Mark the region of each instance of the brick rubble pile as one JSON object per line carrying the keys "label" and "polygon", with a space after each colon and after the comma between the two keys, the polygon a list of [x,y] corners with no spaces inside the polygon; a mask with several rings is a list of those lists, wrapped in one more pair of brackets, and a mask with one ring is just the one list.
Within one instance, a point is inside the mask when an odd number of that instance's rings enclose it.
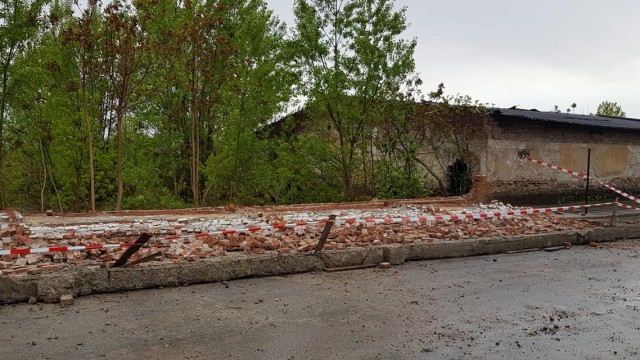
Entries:
{"label": "brick rubble pile", "polygon": [[[263,214],[234,214],[214,219],[169,219],[146,217],[127,222],[110,222],[57,226],[50,225],[28,226],[17,211],[0,213],[0,229],[1,249],[132,243],[144,232],[153,235],[148,245],[138,251],[129,261],[134,261],[160,252],[154,261],[143,263],[138,266],[168,263],[178,263],[225,255],[230,252],[241,252],[250,254],[310,252],[315,249],[325,224],[292,227],[281,230],[263,230],[246,234],[232,234],[216,236],[192,236],[223,229],[232,229],[327,219],[330,212],[306,212]],[[332,230],[324,247],[327,251],[357,247],[378,246],[388,244],[428,243],[559,231],[569,229],[580,229],[592,227],[588,222],[563,219],[551,214],[533,216],[441,222],[390,224],[377,224],[373,223],[336,225]],[[60,270],[74,266],[109,266],[126,251],[126,248],[0,256],[0,276],[32,275]],[[412,205],[389,209],[340,211],[337,219],[358,218],[410,217],[434,215],[448,215],[447,211],[431,207]],[[455,213],[476,213],[480,211],[505,211],[511,208],[500,203],[456,210]],[[166,238],[179,235],[179,239]]]}

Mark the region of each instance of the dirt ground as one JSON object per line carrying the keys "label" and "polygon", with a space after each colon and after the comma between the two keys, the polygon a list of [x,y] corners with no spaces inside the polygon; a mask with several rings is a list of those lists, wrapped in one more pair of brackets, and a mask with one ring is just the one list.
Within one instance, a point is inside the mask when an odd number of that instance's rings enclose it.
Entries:
{"label": "dirt ground", "polygon": [[114,222],[131,222],[142,217],[172,219],[176,218],[199,219],[220,219],[235,214],[276,213],[309,211],[318,212],[329,212],[339,210],[366,209],[381,209],[403,205],[432,205],[445,208],[452,207],[459,207],[467,204],[463,197],[449,197],[443,198],[433,197],[435,198],[415,199],[375,200],[359,202],[306,204],[261,206],[249,206],[239,207],[233,204],[222,207],[210,208],[175,209],[159,210],[131,210],[88,213],[69,213],[63,214],[53,213],[53,217],[42,214],[30,214],[26,216],[29,223],[34,224],[69,224],[92,223],[107,221]]}
{"label": "dirt ground", "polygon": [[330,273],[324,272],[133,292],[90,296],[76,299],[74,305],[44,304],[0,306],[0,359],[390,359],[640,359],[640,241],[633,240],[608,244],[600,248],[579,247],[553,252],[539,252],[408,263],[388,270],[374,269]]}

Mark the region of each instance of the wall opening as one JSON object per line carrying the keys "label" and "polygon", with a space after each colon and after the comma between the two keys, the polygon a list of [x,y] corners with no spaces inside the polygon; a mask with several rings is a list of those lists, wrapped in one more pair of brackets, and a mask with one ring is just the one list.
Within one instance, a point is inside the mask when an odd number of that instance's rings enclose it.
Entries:
{"label": "wall opening", "polygon": [[460,159],[456,159],[456,160],[453,164],[448,166],[449,184],[450,194],[456,196],[465,194],[469,192],[472,184],[472,180],[470,175],[469,166],[465,162]]}

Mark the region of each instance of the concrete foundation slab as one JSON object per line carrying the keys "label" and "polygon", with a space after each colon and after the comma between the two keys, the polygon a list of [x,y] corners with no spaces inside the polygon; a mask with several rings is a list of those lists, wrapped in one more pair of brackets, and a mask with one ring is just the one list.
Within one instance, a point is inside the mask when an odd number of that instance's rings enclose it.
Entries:
{"label": "concrete foundation slab", "polygon": [[101,293],[222,281],[251,277],[259,277],[315,271],[331,268],[359,265],[377,264],[385,261],[395,265],[410,261],[483,255],[524,249],[560,246],[566,243],[585,244],[592,241],[601,242],[640,237],[640,224],[615,227],[601,227],[586,231],[569,230],[554,233],[432,243],[412,244],[399,244],[323,252],[319,254],[275,254],[253,255],[236,254],[186,263],[152,265],[134,268],[120,268],[112,269],[100,267],[71,268],[54,273],[14,277],[6,276],[0,277],[0,304],[26,302],[33,297],[45,302],[59,302],[62,295],[69,294],[76,296]]}

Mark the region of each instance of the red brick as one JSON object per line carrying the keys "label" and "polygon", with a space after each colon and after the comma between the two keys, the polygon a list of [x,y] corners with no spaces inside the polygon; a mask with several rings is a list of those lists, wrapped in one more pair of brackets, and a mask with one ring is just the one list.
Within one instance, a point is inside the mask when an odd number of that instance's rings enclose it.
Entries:
{"label": "red brick", "polygon": [[99,257],[99,259],[106,262],[115,260],[113,254],[108,253]]}
{"label": "red brick", "polygon": [[193,255],[189,255],[187,258],[188,261],[197,261],[199,258],[199,256],[194,254]]}
{"label": "red brick", "polygon": [[43,271],[48,272],[52,272],[57,271],[62,269],[62,266],[59,264],[47,264],[40,267]]}
{"label": "red brick", "polygon": [[43,272],[43,269],[41,268],[31,268],[29,269],[28,270],[28,274],[31,275],[35,275],[39,274]]}
{"label": "red brick", "polygon": [[306,244],[308,245],[303,245],[298,247],[297,250],[299,252],[306,252],[310,250],[311,246],[312,245]]}

